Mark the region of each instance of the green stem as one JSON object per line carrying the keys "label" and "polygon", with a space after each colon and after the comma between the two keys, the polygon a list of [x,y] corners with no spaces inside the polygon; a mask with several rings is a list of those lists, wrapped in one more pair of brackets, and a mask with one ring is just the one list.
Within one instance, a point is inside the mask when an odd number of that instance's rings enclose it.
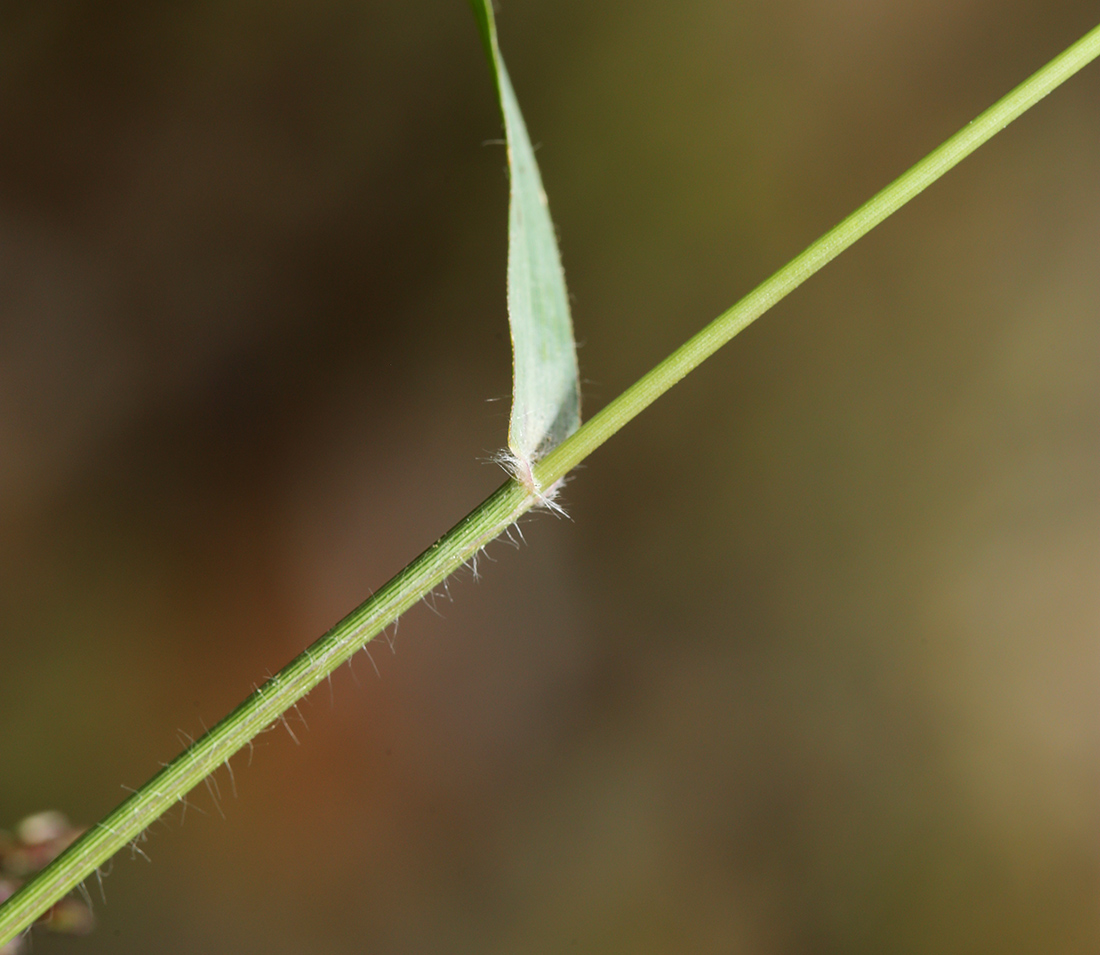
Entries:
{"label": "green stem", "polygon": [[545,486],[561,478],[636,415],[794,289],[1088,63],[1100,54],[1100,29],[1099,25],[925,157],[716,319],[611,402],[568,439],[552,451],[535,468],[535,478]]}
{"label": "green stem", "polygon": [[[375,594],[266,683],[0,906],[0,945],[11,940],[154,821],[265,729],[279,721],[302,697],[539,501],[510,480]],[[535,479],[546,488],[561,478],[626,423],[787,294],[1100,53],[1100,31],[1097,27],[926,157],[714,321],[608,405],[535,466]]]}
{"label": "green stem", "polygon": [[117,852],[141,834],[156,819],[266,729],[282,719],[284,713],[410,607],[420,600],[537,502],[517,483],[509,481],[341,622],[250,695],[244,702],[173,760],[103,820],[88,831],[0,907],[0,945],[14,937]]}

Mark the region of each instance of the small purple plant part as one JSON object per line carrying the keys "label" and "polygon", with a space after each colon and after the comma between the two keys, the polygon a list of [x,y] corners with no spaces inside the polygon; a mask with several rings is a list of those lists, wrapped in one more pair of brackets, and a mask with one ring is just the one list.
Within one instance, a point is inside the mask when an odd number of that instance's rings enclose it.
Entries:
{"label": "small purple plant part", "polygon": [[[84,832],[84,828],[73,826],[63,814],[54,810],[30,815],[19,822],[12,834],[0,829],[0,902],[4,901],[16,892],[24,879],[45,867]],[[43,914],[37,921],[52,931],[69,934],[88,934],[95,925],[89,899],[82,900],[70,895],[62,899]],[[0,955],[18,955],[23,949],[25,935],[0,947]]]}

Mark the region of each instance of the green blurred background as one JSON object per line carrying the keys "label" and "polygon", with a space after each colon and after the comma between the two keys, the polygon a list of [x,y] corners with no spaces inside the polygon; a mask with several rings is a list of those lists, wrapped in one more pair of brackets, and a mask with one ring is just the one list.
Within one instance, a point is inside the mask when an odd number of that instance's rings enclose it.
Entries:
{"label": "green blurred background", "polygon": [[[269,732],[219,780],[221,813],[203,789],[151,831],[143,859],[116,858],[91,939],[37,937],[34,952],[145,953],[1096,953],[1100,940],[1100,70],[1093,65],[791,297],[588,460],[563,497],[573,519],[531,518],[521,549],[495,544],[482,576],[402,620],[393,655],[384,642],[308,699],[293,730]],[[510,370],[504,299],[506,180],[493,88],[465,2],[84,2],[5,3],[0,18],[0,827],[47,807],[89,824],[433,540],[502,480],[486,458],[505,442]],[[588,414],[870,195],[1096,23],[1094,2],[785,2],[504,0],[500,37],[542,164],[570,283]]]}

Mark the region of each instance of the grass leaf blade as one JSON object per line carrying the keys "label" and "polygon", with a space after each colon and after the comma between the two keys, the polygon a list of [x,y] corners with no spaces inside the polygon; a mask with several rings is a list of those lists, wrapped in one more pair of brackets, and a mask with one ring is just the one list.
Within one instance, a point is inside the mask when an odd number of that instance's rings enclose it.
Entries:
{"label": "grass leaf blade", "polygon": [[577,360],[563,269],[541,177],[522,114],[497,43],[494,17],[489,0],[471,0],[496,84],[505,126],[510,174],[509,241],[507,294],[509,318],[513,348],[513,399],[509,431],[509,444],[519,480],[533,486],[531,464],[578,429],[580,422],[580,398]]}

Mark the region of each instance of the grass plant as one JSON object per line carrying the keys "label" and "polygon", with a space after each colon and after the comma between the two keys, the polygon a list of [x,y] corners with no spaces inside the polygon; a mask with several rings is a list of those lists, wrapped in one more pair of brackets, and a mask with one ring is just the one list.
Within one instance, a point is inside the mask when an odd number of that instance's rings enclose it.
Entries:
{"label": "grass plant", "polygon": [[473,4],[501,100],[512,165],[509,265],[509,308],[515,354],[513,406],[508,457],[512,475],[492,495],[332,629],[295,658],[0,906],[0,946],[24,932],[41,914],[95,873],[108,859],[139,837],[147,827],[265,730],[407,610],[430,593],[530,510],[550,503],[552,489],[611,436],[757,318],[1081,68],[1100,54],[1100,27],[1091,31],[904,173],[676,350],[587,422],[580,425],[575,356],[563,278],[537,167],[498,47],[490,4],[479,0]]}

